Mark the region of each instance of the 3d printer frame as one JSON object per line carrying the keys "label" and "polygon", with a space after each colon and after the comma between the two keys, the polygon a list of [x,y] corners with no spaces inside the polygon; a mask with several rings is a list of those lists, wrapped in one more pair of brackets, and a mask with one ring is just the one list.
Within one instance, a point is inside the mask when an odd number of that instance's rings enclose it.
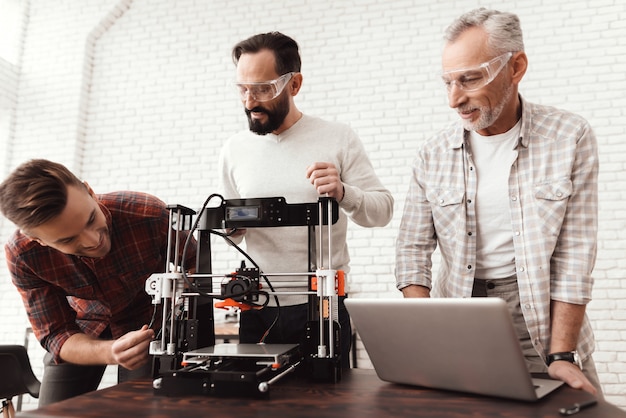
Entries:
{"label": "3d printer frame", "polygon": [[[289,204],[281,197],[223,200],[218,207],[207,207],[210,196],[192,225],[196,212],[179,204],[168,206],[173,233],[168,242],[168,254],[173,255],[168,259],[165,273],[152,275],[146,282],[146,291],[152,298],[153,304],[161,306],[161,330],[156,340],[151,343],[150,352],[153,356],[153,385],[155,393],[168,396],[179,396],[196,394],[224,396],[247,396],[268,397],[270,386],[298,368],[312,379],[335,382],[341,379],[340,326],[336,317],[339,296],[343,296],[343,271],[332,270],[332,225],[338,221],[339,210],[337,202],[330,197],[321,197],[314,203]],[[282,227],[283,226],[300,226],[308,228],[308,265],[301,275],[307,278],[309,318],[305,328],[306,344],[216,344],[213,311],[214,300],[229,297],[240,303],[255,304],[259,296],[248,290],[258,289],[259,277],[271,277],[272,273],[261,272],[257,269],[241,267],[233,274],[214,274],[212,270],[211,236],[217,231],[245,228]],[[182,247],[184,236],[197,232],[196,264],[194,274],[186,274],[179,252],[170,250]],[[230,278],[219,294],[213,293],[213,281],[215,277]],[[310,270],[313,265],[318,266],[314,272]],[[326,231],[327,240],[322,239]]]}

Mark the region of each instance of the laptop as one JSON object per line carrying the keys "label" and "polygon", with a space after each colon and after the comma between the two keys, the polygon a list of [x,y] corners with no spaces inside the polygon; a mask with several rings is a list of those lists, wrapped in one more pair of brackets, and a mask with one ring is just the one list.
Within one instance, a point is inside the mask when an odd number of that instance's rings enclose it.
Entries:
{"label": "laptop", "polygon": [[506,303],[501,298],[424,298],[360,299],[350,298],[345,300],[345,304],[377,374],[380,379],[388,382],[455,391],[526,401],[538,400],[562,385],[562,381],[532,378],[527,368]]}

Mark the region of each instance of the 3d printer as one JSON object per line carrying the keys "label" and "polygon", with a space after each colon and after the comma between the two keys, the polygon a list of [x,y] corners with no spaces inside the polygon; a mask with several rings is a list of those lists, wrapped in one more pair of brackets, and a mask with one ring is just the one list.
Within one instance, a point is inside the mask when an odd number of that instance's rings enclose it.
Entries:
{"label": "3d printer", "polygon": [[[156,340],[151,343],[150,352],[153,356],[153,385],[155,393],[170,396],[197,394],[207,395],[268,396],[270,386],[297,369],[312,379],[337,382],[341,377],[340,331],[337,316],[338,297],[343,295],[343,272],[332,269],[331,227],[338,220],[338,204],[333,198],[321,197],[314,203],[288,204],[283,197],[225,200],[218,195],[211,195],[198,213],[180,205],[169,206],[171,224],[174,231],[168,243],[169,250],[180,247],[184,239],[184,249],[189,245],[189,237],[196,232],[197,250],[195,273],[188,274],[176,251],[167,251],[173,259],[168,260],[166,273],[152,275],[146,282],[145,288],[155,304],[162,308],[161,329]],[[300,226],[308,228],[308,256],[310,261],[317,259],[315,272],[308,267],[301,274],[307,285],[309,319],[305,329],[306,342],[299,344],[216,344],[213,309],[215,300],[221,300],[220,304],[233,304],[245,309],[262,309],[269,297],[278,297],[269,279],[273,274],[262,271],[261,266],[246,267],[244,262],[234,273],[216,274],[212,273],[211,235],[220,235],[233,246],[225,231],[244,228],[283,227],[281,226]],[[222,201],[217,207],[207,207],[210,200],[217,197]],[[213,293],[213,281],[220,278],[220,293]],[[262,290],[263,279],[270,290]]]}

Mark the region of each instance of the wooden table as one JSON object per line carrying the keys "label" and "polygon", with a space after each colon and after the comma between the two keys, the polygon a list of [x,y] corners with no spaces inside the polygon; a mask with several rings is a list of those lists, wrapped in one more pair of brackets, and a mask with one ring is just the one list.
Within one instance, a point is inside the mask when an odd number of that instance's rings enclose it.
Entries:
{"label": "wooden table", "polygon": [[[150,381],[140,381],[128,382],[44,407],[37,410],[20,412],[17,417],[139,417],[230,418],[264,417],[281,418],[331,417],[354,418],[413,417],[446,418],[488,417],[535,418],[560,417],[559,408],[589,399],[592,395],[566,387],[561,387],[547,398],[534,403],[529,403],[397,385],[380,381],[373,370],[354,369],[344,372],[342,380],[337,383],[318,383],[292,376],[286,377],[271,388],[269,399],[256,399],[240,397],[223,398],[198,396],[180,397],[167,397],[154,395]],[[626,412],[604,401],[581,411],[574,418],[601,418],[626,417]]]}

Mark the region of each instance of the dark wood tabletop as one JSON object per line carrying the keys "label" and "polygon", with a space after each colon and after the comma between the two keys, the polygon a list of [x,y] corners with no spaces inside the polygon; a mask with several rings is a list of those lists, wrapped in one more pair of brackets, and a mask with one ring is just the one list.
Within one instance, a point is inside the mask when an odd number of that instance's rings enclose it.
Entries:
{"label": "dark wood tabletop", "polygon": [[[273,385],[268,399],[237,397],[192,396],[170,397],[154,394],[151,381],[132,381],[83,395],[38,409],[19,413],[18,417],[129,417],[136,418],[145,417],[226,418],[299,417],[350,418],[411,417],[448,418],[487,417],[536,418],[563,417],[559,413],[559,408],[592,399],[590,394],[563,386],[543,400],[531,403],[397,385],[381,381],[373,370],[353,369],[344,372],[341,380],[336,383],[326,383],[314,382],[294,376],[287,377]],[[604,401],[578,412],[574,418],[601,418],[626,417],[626,412]]]}

